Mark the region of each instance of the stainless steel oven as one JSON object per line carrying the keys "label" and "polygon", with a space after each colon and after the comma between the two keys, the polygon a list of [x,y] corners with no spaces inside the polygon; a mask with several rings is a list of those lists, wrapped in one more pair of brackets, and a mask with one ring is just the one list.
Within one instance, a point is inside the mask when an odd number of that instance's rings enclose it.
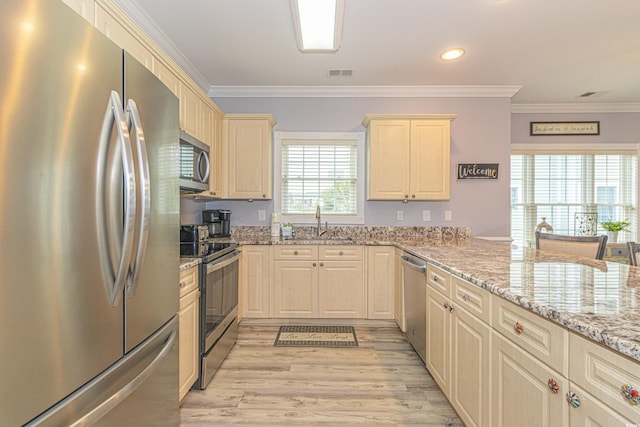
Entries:
{"label": "stainless steel oven", "polygon": [[228,252],[201,265],[202,278],[201,283],[200,316],[200,374],[194,388],[205,389],[219,367],[237,340],[238,323],[237,319],[238,301],[238,276],[240,252],[234,246],[227,248]]}

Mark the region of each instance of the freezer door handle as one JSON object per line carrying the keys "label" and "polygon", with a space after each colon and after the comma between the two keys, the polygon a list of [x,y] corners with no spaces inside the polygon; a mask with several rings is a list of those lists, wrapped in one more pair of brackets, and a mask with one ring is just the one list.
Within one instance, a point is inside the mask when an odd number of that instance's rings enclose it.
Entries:
{"label": "freezer door handle", "polygon": [[[132,151],[128,128],[124,115],[121,99],[117,92],[111,91],[101,131],[98,168],[98,177],[96,190],[98,207],[97,212],[98,241],[101,255],[101,266],[110,301],[114,307],[120,304],[129,269],[133,248],[133,234],[135,230],[136,204],[136,185]],[[108,161],[111,137],[111,132],[114,126],[117,132],[117,137],[120,147],[123,177],[122,182],[124,197],[124,217],[119,260],[117,268],[113,266],[109,236],[113,234],[109,227],[114,227],[114,221],[107,217],[107,199],[105,187],[107,174],[111,173],[119,165]]]}
{"label": "freezer door handle", "polygon": [[173,328],[162,349],[154,359],[131,381],[81,418],[73,423],[71,427],[89,426],[94,424],[128,397],[150,377],[151,377],[170,352],[175,340],[177,334],[177,330]]}
{"label": "freezer door handle", "polygon": [[402,264],[410,268],[421,272],[426,273],[426,265],[419,265],[412,262],[411,261],[408,257],[404,256],[401,257]]}
{"label": "freezer door handle", "polygon": [[127,292],[129,299],[135,295],[139,273],[146,255],[149,233],[149,223],[151,208],[151,182],[149,168],[149,161],[146,146],[146,141],[138,109],[134,100],[129,99],[127,105],[126,119],[130,130],[134,133],[139,175],[138,187],[141,200],[141,207],[142,211],[138,218],[138,222],[137,226],[138,234],[137,250],[133,262],[130,266],[127,288]]}

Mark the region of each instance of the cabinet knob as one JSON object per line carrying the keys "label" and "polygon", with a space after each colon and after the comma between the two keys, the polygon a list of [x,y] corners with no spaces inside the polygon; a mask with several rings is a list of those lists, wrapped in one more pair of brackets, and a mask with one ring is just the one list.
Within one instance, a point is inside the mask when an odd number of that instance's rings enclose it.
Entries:
{"label": "cabinet knob", "polygon": [[294,251],[294,255],[298,255],[300,253],[297,251],[298,250]]}
{"label": "cabinet knob", "polygon": [[410,198],[409,197],[407,193],[404,197],[406,199]]}
{"label": "cabinet knob", "polygon": [[432,277],[433,281],[437,281],[436,282],[438,281],[438,277],[437,275],[433,275]]}
{"label": "cabinet knob", "polygon": [[199,289],[197,292],[197,298],[200,298],[202,294],[202,293]]}
{"label": "cabinet knob", "polygon": [[622,387],[622,392],[625,398],[634,406],[638,405],[640,402],[640,395],[637,389],[633,387],[629,384],[624,384]]}
{"label": "cabinet knob", "polygon": [[466,294],[463,294],[462,298],[464,301],[468,301],[469,297],[469,295],[465,293]]}
{"label": "cabinet knob", "polygon": [[324,264],[322,261],[320,264],[320,267],[323,267],[324,265]]}
{"label": "cabinet knob", "polygon": [[551,390],[553,394],[558,394],[559,391],[557,383],[554,379],[550,378],[549,380],[548,378],[548,386],[550,390]]}
{"label": "cabinet knob", "polygon": [[570,405],[576,408],[580,407],[581,403],[579,397],[573,392],[569,391],[566,395],[566,398]]}
{"label": "cabinet knob", "polygon": [[215,192],[211,192],[211,193],[214,197],[217,193]]}
{"label": "cabinet knob", "polygon": [[339,255],[343,256],[342,255],[345,253],[343,251],[339,251]]}
{"label": "cabinet knob", "polygon": [[523,325],[518,322],[517,321],[514,325],[514,329],[515,333],[519,335],[522,334],[523,330]]}
{"label": "cabinet knob", "polygon": [[184,288],[186,286],[186,282],[182,281],[180,283],[179,281],[179,286],[180,288]]}
{"label": "cabinet knob", "polygon": [[262,194],[262,197],[265,198],[266,198],[266,194]]}
{"label": "cabinet knob", "polygon": [[414,195],[413,193],[411,197],[415,199],[416,195],[415,197],[415,193]]}
{"label": "cabinet knob", "polygon": [[313,263],[312,266],[315,267],[316,267],[316,263]]}

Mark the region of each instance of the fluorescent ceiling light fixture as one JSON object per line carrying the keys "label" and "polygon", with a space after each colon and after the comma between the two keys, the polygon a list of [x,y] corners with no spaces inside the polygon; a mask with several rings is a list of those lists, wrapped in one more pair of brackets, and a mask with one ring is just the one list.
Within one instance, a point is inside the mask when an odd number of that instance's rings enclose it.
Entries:
{"label": "fluorescent ceiling light fixture", "polygon": [[297,45],[299,50],[303,52],[333,53],[337,51],[340,46],[344,9],[344,0],[290,0],[291,9]]}
{"label": "fluorescent ceiling light fixture", "polygon": [[446,61],[453,60],[459,58],[464,55],[465,51],[463,49],[459,48],[453,48],[455,49],[450,49],[441,53],[440,57],[441,59]]}

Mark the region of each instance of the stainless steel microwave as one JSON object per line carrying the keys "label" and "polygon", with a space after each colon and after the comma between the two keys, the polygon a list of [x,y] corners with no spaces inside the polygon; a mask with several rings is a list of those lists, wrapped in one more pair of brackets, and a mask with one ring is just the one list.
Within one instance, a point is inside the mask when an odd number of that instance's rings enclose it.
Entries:
{"label": "stainless steel microwave", "polygon": [[211,168],[209,153],[209,146],[189,135],[181,130],[180,135],[180,187],[181,191],[198,192],[209,190],[209,183]]}

